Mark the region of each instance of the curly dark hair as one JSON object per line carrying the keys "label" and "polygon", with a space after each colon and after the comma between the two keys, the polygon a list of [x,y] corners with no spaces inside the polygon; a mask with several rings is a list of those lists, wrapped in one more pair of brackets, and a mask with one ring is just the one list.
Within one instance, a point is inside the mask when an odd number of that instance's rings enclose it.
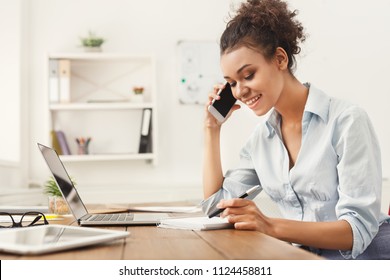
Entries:
{"label": "curly dark hair", "polygon": [[295,66],[295,55],[300,53],[301,49],[298,44],[305,41],[306,37],[303,26],[295,17],[298,13],[297,10],[289,11],[287,3],[280,0],[249,0],[241,5],[234,16],[228,23],[220,39],[220,51],[221,55],[232,51],[243,46],[259,51],[264,55],[266,59],[271,59],[274,55],[277,48],[280,47],[286,51],[288,58],[288,68],[291,74]]}

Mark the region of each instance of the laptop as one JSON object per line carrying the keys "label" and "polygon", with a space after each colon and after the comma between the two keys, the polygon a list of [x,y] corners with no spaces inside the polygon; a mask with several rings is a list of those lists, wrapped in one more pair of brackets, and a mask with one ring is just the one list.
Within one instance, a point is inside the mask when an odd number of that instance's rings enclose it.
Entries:
{"label": "laptop", "polygon": [[159,224],[160,220],[169,217],[167,213],[126,213],[104,214],[95,214],[89,213],[82,200],[57,153],[54,149],[38,143],[38,146],[59,188],[71,211],[77,220],[79,225],[84,226],[99,226],[122,225],[155,225]]}

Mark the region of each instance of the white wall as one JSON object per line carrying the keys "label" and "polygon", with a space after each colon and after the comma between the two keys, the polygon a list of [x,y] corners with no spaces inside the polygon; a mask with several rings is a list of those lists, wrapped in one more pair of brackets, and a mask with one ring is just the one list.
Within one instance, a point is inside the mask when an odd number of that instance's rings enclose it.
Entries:
{"label": "white wall", "polygon": [[24,184],[25,186],[27,165],[25,148],[21,145],[21,138],[26,136],[24,128],[25,126],[26,108],[24,102],[21,97],[25,92],[27,85],[21,81],[27,80],[23,62],[25,52],[23,46],[25,32],[26,16],[26,9],[22,4],[22,0],[0,0],[0,41],[0,101],[0,129],[1,133],[0,142],[0,188],[19,188]]}
{"label": "white wall", "polygon": [[[20,59],[21,13],[21,6],[20,1],[12,1],[0,0],[0,34],[3,34],[0,38],[1,51],[0,54],[0,107],[0,127],[2,131],[6,132],[0,140],[0,161],[8,162],[16,164],[20,162],[20,153],[19,149],[20,141],[20,110],[19,106],[20,102],[20,87],[21,83],[20,74]],[[9,122],[10,118],[15,122]]]}
{"label": "white wall", "polygon": [[349,100],[363,107],[369,114],[376,130],[382,150],[383,176],[388,180],[390,176],[390,127],[388,120],[390,97],[389,69],[390,61],[390,19],[389,14],[390,2],[385,0],[374,0],[369,2],[361,0],[301,1],[290,1],[300,12],[299,16],[310,35],[304,46],[296,76],[303,81],[311,81],[331,95]]}
{"label": "white wall", "polygon": [[[170,0],[164,1],[152,0],[146,1],[124,0],[34,0],[30,5],[30,41],[28,45],[30,69],[30,93],[29,138],[23,143],[29,146],[29,176],[32,182],[42,183],[49,175],[35,142],[47,139],[45,128],[46,107],[43,101],[45,92],[44,64],[46,52],[79,51],[79,37],[84,35],[91,29],[108,39],[103,51],[114,52],[155,53],[157,58],[158,83],[159,143],[159,166],[153,167],[142,162],[96,163],[78,163],[66,164],[71,174],[78,180],[79,188],[87,202],[98,201],[115,202],[148,201],[183,199],[200,199],[201,191],[203,106],[180,105],[178,99],[176,69],[176,43],[180,40],[219,40],[232,1],[220,0]],[[303,21],[310,35],[303,47],[303,54],[299,62],[297,76],[303,81],[309,81],[333,95],[349,99],[365,108],[371,116],[382,146],[384,170],[387,177],[390,172],[390,134],[386,119],[382,117],[389,103],[389,88],[386,70],[390,62],[390,57],[386,51],[390,46],[389,36],[390,20],[386,13],[390,8],[390,2],[384,0],[364,1],[296,0],[291,2],[292,6],[300,10],[299,18]],[[239,150],[255,123],[259,121],[250,111],[242,110],[225,125],[223,132],[224,138],[222,143],[224,169],[235,166]],[[100,194],[108,189],[111,194],[104,196]],[[138,198],[130,198],[129,192]]]}
{"label": "white wall", "polygon": [[[90,29],[107,38],[107,43],[103,46],[104,51],[111,52],[155,53],[157,60],[157,67],[159,139],[159,163],[156,168],[142,162],[96,163],[78,163],[66,164],[71,174],[77,179],[81,193],[92,185],[96,191],[108,186],[117,200],[128,200],[126,191],[131,189],[133,193],[142,185],[150,183],[150,187],[142,188],[141,192],[152,190],[144,199],[156,200],[164,198],[184,198],[192,197],[201,198],[201,163],[203,106],[184,106],[179,104],[178,99],[176,69],[176,45],[179,40],[217,40],[224,27],[224,21],[230,6],[229,1],[191,1],[187,0],[153,1],[126,1],[120,0],[52,1],[36,0],[31,5],[31,82],[31,138],[29,143],[31,176],[32,181],[40,183],[47,178],[47,169],[36,147],[36,141],[45,141],[47,133],[43,124],[47,114],[43,97],[45,92],[44,71],[45,56],[47,52],[72,51],[83,51],[79,47],[79,37],[84,35]],[[87,196],[92,200],[98,199],[97,191]]]}

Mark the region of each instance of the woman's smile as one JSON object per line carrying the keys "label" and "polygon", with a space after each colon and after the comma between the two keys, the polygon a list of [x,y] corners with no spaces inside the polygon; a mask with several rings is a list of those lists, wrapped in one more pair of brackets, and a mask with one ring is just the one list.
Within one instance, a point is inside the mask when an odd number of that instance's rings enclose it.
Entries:
{"label": "woman's smile", "polygon": [[260,100],[262,96],[262,94],[258,94],[260,95],[257,95],[251,98],[244,101],[243,99],[243,101],[250,109],[254,109],[256,107]]}

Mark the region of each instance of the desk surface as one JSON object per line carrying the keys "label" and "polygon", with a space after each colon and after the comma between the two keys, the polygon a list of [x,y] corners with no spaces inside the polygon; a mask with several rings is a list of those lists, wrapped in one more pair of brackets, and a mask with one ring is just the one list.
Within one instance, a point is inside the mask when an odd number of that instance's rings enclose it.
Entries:
{"label": "desk surface", "polygon": [[[130,227],[120,226],[114,227],[100,227],[104,228],[131,232],[128,238],[102,245],[82,248],[37,256],[22,256],[0,253],[0,260],[15,259],[68,260],[97,260],[184,260],[191,260],[256,259],[321,259],[320,257],[264,234],[252,231],[245,231],[230,229],[207,231],[200,231],[180,230],[160,228],[153,226],[132,226]],[[58,223],[72,225],[77,225],[76,221],[72,218],[68,218],[61,221],[55,221]]]}

